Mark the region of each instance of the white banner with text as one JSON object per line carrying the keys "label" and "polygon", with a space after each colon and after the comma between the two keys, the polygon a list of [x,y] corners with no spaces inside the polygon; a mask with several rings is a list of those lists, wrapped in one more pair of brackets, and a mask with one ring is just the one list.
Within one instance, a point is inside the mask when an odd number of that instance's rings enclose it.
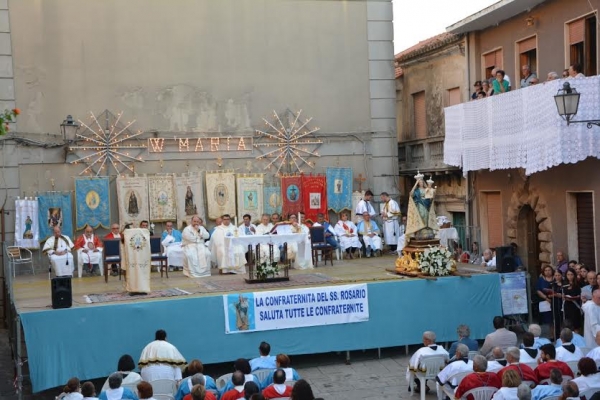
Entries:
{"label": "white banner with text", "polygon": [[369,321],[368,292],[366,284],[347,285],[246,293],[223,295],[226,333],[238,333],[324,325],[341,324]]}

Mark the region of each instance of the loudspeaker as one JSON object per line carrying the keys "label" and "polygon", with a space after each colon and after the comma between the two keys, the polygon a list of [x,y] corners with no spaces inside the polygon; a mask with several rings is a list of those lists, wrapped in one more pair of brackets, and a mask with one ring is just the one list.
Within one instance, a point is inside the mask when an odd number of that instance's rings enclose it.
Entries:
{"label": "loudspeaker", "polygon": [[513,254],[513,250],[512,246],[501,246],[496,248],[496,261],[497,271],[503,273],[514,272],[517,267],[515,259]]}
{"label": "loudspeaker", "polygon": [[70,308],[72,305],[72,292],[71,277],[56,277],[51,280],[52,306],[53,309],[66,308]]}

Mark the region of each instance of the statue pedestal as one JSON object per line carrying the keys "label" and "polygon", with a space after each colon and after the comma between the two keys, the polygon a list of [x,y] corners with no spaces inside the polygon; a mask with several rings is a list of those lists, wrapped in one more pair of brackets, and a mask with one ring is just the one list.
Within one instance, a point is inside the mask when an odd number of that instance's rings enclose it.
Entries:
{"label": "statue pedestal", "polygon": [[440,244],[439,239],[424,239],[426,240],[411,239],[408,243],[403,250],[413,255],[418,252],[420,253],[429,248],[429,246],[439,246]]}
{"label": "statue pedestal", "polygon": [[420,276],[422,275],[418,267],[419,263],[418,262],[419,255],[431,246],[439,246],[439,239],[411,239],[409,243],[403,248],[403,256],[397,258],[395,265],[396,265],[395,273],[396,272],[403,275],[414,276]]}

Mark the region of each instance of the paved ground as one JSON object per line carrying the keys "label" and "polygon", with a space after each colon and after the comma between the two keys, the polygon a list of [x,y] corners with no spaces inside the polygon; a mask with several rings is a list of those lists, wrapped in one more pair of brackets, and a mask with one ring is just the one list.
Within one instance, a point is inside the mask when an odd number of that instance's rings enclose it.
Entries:
{"label": "paved ground", "polygon": [[[296,356],[291,358],[295,367],[303,378],[308,380],[313,389],[315,396],[322,397],[326,400],[371,400],[402,399],[410,397],[405,379],[405,372],[408,361],[408,357],[404,355],[404,347],[398,348],[382,349],[382,358],[378,359],[377,350],[359,351],[352,352],[350,365],[345,364],[345,353],[330,353],[314,355]],[[0,400],[17,400],[13,386],[14,374],[6,330],[0,330]],[[44,392],[32,395],[29,385],[25,385],[24,400],[52,400],[61,392],[60,388],[51,389]],[[205,365],[206,372],[215,377],[231,371],[231,362],[226,364]],[[98,379],[93,381],[98,389],[102,386],[104,379]],[[434,390],[427,396],[428,400],[434,400]],[[420,398],[414,395],[413,399],[417,400]]]}

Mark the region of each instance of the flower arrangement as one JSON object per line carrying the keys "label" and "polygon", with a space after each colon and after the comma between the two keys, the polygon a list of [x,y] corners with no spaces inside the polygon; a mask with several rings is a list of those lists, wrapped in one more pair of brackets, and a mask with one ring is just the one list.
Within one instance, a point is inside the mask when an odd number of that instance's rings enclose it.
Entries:
{"label": "flower arrangement", "polygon": [[455,267],[455,262],[452,257],[452,253],[448,249],[437,246],[429,246],[422,254],[419,260],[419,267],[422,273],[434,276],[444,276],[449,275]]}
{"label": "flower arrangement", "polygon": [[16,122],[16,117],[20,114],[20,110],[17,108],[10,110],[5,110],[4,113],[0,114],[0,136],[2,136],[9,132],[9,123]]}
{"label": "flower arrangement", "polygon": [[279,272],[278,263],[275,261],[270,262],[268,261],[264,261],[257,265],[256,272],[257,279],[266,279],[269,277],[275,277]]}

